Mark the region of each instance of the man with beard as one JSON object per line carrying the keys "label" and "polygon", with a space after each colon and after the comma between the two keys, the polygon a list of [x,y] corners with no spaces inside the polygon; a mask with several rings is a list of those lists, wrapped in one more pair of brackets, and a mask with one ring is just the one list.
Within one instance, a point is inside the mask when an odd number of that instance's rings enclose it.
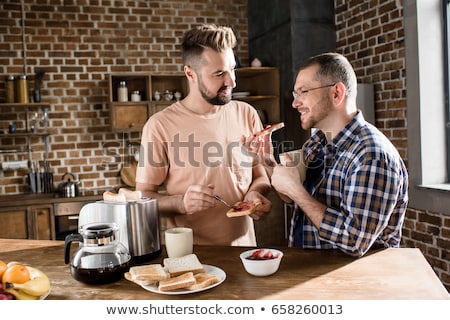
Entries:
{"label": "man with beard", "polygon": [[276,166],[271,177],[273,186],[285,201],[293,203],[295,208],[291,223],[290,246],[325,249],[337,248],[352,256],[362,256],[371,248],[399,247],[401,237],[401,232],[408,201],[408,177],[406,168],[397,150],[387,138],[376,128],[364,120],[363,115],[356,107],[357,83],[355,72],[346,58],[337,53],[326,53],[311,58],[300,68],[294,86],[292,106],[300,113],[301,126],[304,130],[317,129],[303,146],[304,159],[307,169],[305,181],[301,183],[297,169],[292,166]]}
{"label": "man with beard", "polygon": [[[150,117],[143,129],[141,148],[143,155],[137,169],[136,189],[142,191],[144,196],[158,199],[159,211],[163,218],[163,229],[174,227],[189,227],[193,229],[194,243],[202,245],[227,245],[256,246],[256,239],[252,218],[257,219],[271,210],[271,202],[263,196],[270,191],[270,183],[264,167],[248,147],[255,133],[264,128],[255,109],[247,103],[231,100],[232,89],[236,86],[235,69],[236,63],[233,49],[237,41],[232,29],[208,24],[193,28],[185,34],[182,43],[184,71],[189,83],[189,92],[186,97]],[[215,199],[215,195],[219,195],[226,201],[232,204],[238,201],[261,202],[259,209],[250,216],[228,218],[225,213],[230,209]],[[165,188],[164,193],[158,191],[161,185]]]}

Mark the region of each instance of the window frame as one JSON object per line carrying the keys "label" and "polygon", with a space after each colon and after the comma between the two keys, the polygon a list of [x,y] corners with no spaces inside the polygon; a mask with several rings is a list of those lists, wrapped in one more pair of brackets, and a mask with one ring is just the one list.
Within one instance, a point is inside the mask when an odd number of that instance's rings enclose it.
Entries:
{"label": "window frame", "polygon": [[445,56],[444,41],[444,29],[443,0],[404,0],[405,53],[406,71],[407,116],[408,158],[410,208],[450,214],[450,186],[448,182],[447,155],[447,129],[446,84],[446,71],[444,67]]}
{"label": "window frame", "polygon": [[444,35],[443,39],[444,47],[444,65],[446,65],[445,72],[445,80],[444,84],[445,88],[444,104],[446,108],[446,118],[447,122],[446,129],[447,149],[447,182],[450,181],[450,118],[450,111],[449,98],[450,86],[449,88],[450,80],[450,59],[449,61],[450,53],[450,15],[450,0],[442,0],[443,23],[444,25]]}

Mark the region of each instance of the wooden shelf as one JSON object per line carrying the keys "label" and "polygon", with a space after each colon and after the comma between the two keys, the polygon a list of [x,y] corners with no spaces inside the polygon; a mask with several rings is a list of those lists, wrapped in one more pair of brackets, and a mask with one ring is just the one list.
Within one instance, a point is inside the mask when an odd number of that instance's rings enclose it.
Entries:
{"label": "wooden shelf", "polygon": [[[175,99],[169,101],[165,100],[163,96],[166,90],[170,91],[174,93],[177,91],[181,92],[183,97],[187,94],[188,90],[187,81],[184,74],[180,73],[174,74],[143,74],[121,73],[109,74],[109,105],[110,111],[111,127],[114,132],[138,132],[142,130],[148,118],[155,113],[176,102]],[[120,81],[125,81],[127,84],[129,99],[131,94],[134,90],[139,90],[142,100],[138,102],[126,101],[128,102],[121,102],[117,101],[117,88]],[[157,101],[153,100],[153,95],[155,91],[159,91],[162,99]]]}
{"label": "wooden shelf", "polygon": [[281,121],[280,102],[280,91],[279,70],[274,67],[247,67],[236,69],[236,81],[237,85],[233,92],[249,92],[250,96],[240,97],[234,97],[233,99],[247,102],[257,109],[265,114],[267,119],[265,124],[273,124]]}
{"label": "wooden shelf", "polygon": [[8,138],[27,137],[46,137],[51,135],[47,132],[34,132],[36,133],[30,132],[18,132],[14,133],[0,133],[0,138]]}
{"label": "wooden shelf", "polygon": [[45,108],[45,107],[49,108],[50,106],[49,104],[45,103],[0,103],[0,107],[7,107],[30,108],[28,107],[35,108]]}

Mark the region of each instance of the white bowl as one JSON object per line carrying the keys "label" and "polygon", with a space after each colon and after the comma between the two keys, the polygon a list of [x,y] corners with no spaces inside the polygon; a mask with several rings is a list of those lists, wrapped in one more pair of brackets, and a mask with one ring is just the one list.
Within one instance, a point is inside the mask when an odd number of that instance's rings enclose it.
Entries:
{"label": "white bowl", "polygon": [[[240,254],[240,258],[246,271],[250,274],[256,276],[268,276],[274,274],[278,270],[281,260],[283,256],[283,252],[275,249],[261,248],[263,249],[254,249],[245,251]],[[271,253],[275,258],[257,260],[249,259],[256,251],[261,251],[265,253]]]}

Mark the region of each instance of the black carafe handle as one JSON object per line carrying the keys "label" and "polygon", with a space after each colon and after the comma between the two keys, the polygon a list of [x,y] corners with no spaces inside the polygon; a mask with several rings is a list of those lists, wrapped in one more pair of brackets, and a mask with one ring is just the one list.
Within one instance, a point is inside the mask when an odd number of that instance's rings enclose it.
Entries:
{"label": "black carafe handle", "polygon": [[70,251],[71,243],[74,241],[83,242],[83,238],[81,234],[69,234],[71,235],[67,235],[65,239],[64,256],[65,260],[65,264],[68,264],[70,261]]}

